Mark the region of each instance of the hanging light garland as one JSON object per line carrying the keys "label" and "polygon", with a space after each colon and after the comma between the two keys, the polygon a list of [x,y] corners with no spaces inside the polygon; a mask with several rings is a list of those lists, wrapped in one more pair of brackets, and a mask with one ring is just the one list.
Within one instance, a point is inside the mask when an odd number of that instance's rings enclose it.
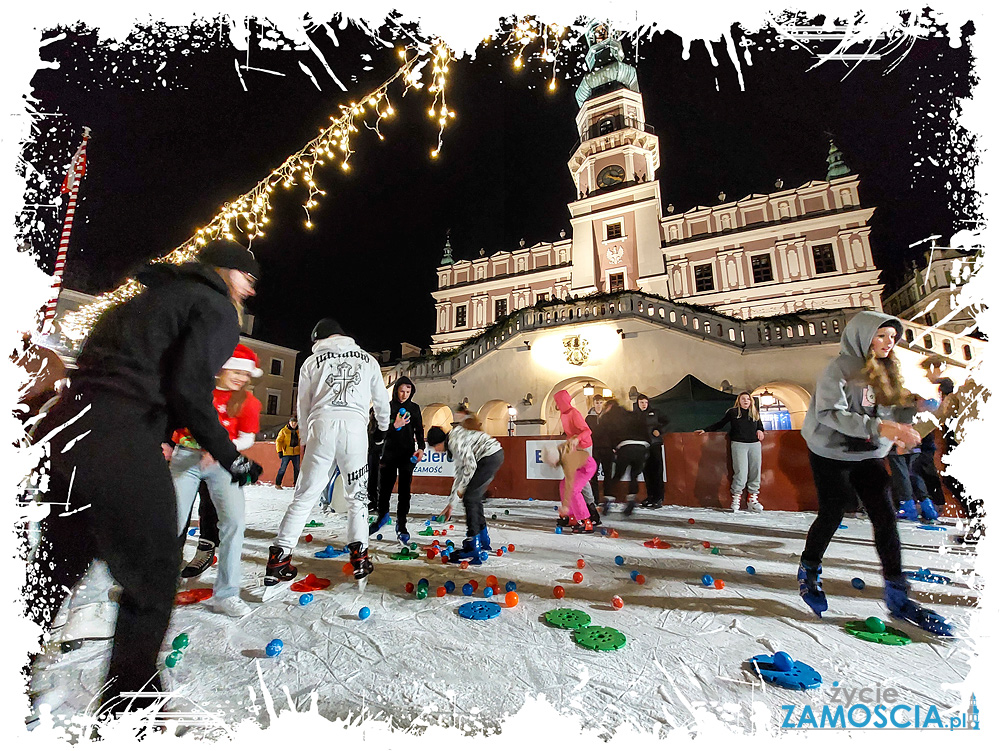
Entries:
{"label": "hanging light garland", "polygon": [[[381,121],[396,114],[388,95],[390,87],[399,80],[403,86],[402,97],[410,90],[423,88],[421,71],[429,62],[431,66],[429,92],[433,97],[428,114],[439,123],[437,146],[430,153],[437,158],[442,147],[444,130],[449,120],[455,117],[455,112],[448,109],[445,97],[448,67],[454,58],[449,48],[440,40],[422,51],[412,44],[398,51],[403,63],[393,76],[358,101],[339,106],[340,116],[331,116],[331,124],[320,131],[319,135],[273,170],[248,192],[225,204],[213,219],[182,244],[166,255],[153,261],[178,264],[195,260],[199,251],[210,241],[218,238],[235,239],[237,234],[246,237],[251,245],[254,239],[265,236],[265,226],[270,222],[271,198],[275,190],[306,186],[307,195],[302,207],[305,214],[305,228],[313,228],[311,210],[318,205],[318,197],[327,195],[317,182],[316,168],[337,162],[345,172],[350,170],[352,134],[358,133],[358,120],[382,140]],[[100,296],[91,303],[65,315],[61,322],[62,333],[75,342],[82,340],[103,312],[137,295],[144,287],[131,277],[115,289]],[[374,114],[374,125],[367,122]]]}
{"label": "hanging light garland", "polygon": [[[536,55],[541,62],[552,65],[547,89],[554,91],[556,87],[556,64],[560,46],[567,29],[562,25],[555,23],[546,24],[531,16],[513,20],[513,27],[507,36],[500,44],[504,47],[514,51],[515,56],[513,66],[516,70],[522,70],[526,60]],[[493,37],[487,37],[484,42],[489,43]]]}

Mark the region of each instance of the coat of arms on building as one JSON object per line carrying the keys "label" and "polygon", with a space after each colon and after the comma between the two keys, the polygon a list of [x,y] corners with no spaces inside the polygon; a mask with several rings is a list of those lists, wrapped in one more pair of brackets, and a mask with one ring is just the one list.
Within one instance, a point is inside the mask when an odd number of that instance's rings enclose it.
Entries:
{"label": "coat of arms on building", "polygon": [[569,363],[577,366],[581,366],[586,362],[589,357],[589,344],[588,340],[578,335],[564,337],[563,341],[566,359]]}
{"label": "coat of arms on building", "polygon": [[616,265],[620,263],[624,256],[624,252],[621,246],[614,246],[606,250],[606,255],[609,262]]}

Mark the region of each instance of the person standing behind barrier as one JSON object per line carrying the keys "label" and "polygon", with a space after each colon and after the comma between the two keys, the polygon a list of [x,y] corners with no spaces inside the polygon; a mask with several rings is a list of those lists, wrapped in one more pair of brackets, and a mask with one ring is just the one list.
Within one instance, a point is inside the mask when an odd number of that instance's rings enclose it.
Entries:
{"label": "person standing behind barrier", "polygon": [[369,526],[369,535],[374,534],[389,521],[389,508],[392,491],[398,476],[396,533],[399,541],[404,544],[408,543],[410,537],[406,525],[410,507],[412,477],[416,464],[423,458],[425,446],[424,429],[419,405],[411,401],[417,389],[408,377],[402,375],[393,386],[393,397],[390,401],[390,429],[385,438],[385,444],[379,464],[379,491],[376,521]]}
{"label": "person standing behind barrier", "polygon": [[[593,456],[604,478],[604,487],[607,488],[613,474],[614,466],[614,448],[606,429],[600,422],[607,399],[602,395],[594,395],[593,400],[593,406],[592,411],[586,418],[587,425],[591,428]],[[595,498],[601,497],[599,490],[597,472],[590,480],[590,487]]]}
{"label": "person standing behind barrier", "polygon": [[280,459],[280,465],[275,480],[275,486],[281,489],[287,466],[291,463],[293,471],[293,485],[299,474],[301,445],[297,418],[293,415],[285,426],[279,432],[274,446]]}
{"label": "person standing behind barrier", "polygon": [[638,488],[638,475],[642,472],[648,458],[649,445],[645,423],[642,415],[624,409],[615,399],[611,398],[607,400],[601,416],[601,424],[608,433],[609,442],[614,446],[615,458],[615,469],[610,483],[605,479],[603,514],[609,513],[611,501],[615,501],[619,483],[627,469],[630,475],[626,504],[623,512],[626,516],[631,515],[635,507]]}
{"label": "person standing behind barrier", "polygon": [[765,509],[759,501],[759,493],[761,477],[761,442],[764,438],[763,425],[751,393],[744,391],[739,394],[733,407],[728,410],[722,419],[704,429],[696,430],[696,434],[717,431],[728,425],[729,429],[731,454],[733,466],[733,478],[731,484],[731,510],[737,513],[740,509],[744,487],[748,491],[747,506],[749,511],[760,512]]}
{"label": "person standing behind barrier", "polygon": [[644,418],[650,447],[649,454],[643,473],[646,486],[646,498],[639,504],[646,508],[662,508],[664,501],[663,463],[663,442],[662,433],[668,422],[657,409],[650,406],[648,397],[640,392],[637,396],[635,411],[642,414]]}

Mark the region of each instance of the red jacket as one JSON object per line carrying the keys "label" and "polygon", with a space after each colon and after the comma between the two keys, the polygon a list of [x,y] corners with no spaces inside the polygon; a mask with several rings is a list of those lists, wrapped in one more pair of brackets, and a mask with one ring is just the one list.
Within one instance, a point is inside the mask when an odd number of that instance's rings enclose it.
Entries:
{"label": "red jacket", "polygon": [[570,394],[565,390],[561,390],[554,395],[554,400],[559,410],[564,433],[569,437],[579,437],[579,448],[587,449],[593,445],[591,429],[580,412],[572,406]]}

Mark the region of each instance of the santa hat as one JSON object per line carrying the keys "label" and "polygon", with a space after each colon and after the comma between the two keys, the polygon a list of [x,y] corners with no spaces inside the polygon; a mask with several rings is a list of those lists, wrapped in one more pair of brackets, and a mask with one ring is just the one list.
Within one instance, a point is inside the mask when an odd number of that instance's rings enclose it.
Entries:
{"label": "santa hat", "polygon": [[250,373],[252,377],[257,378],[263,375],[263,371],[258,366],[258,356],[250,349],[241,343],[236,346],[233,354],[224,365],[222,369],[246,371]]}

